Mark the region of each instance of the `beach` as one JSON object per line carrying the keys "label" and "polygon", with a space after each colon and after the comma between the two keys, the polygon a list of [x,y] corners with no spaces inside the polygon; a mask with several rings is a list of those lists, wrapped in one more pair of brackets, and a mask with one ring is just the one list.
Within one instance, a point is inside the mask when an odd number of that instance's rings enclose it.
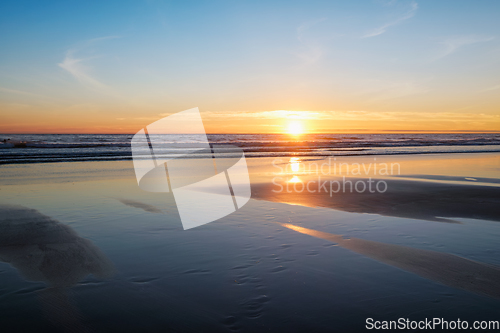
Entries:
{"label": "beach", "polygon": [[18,1],[4,0],[0,12],[0,306],[0,333],[113,332],[293,332],[439,331],[500,331],[500,1],[425,1],[413,0],[323,1]]}
{"label": "beach", "polygon": [[[449,153],[388,156],[341,156],[332,161],[331,157],[317,156],[247,158],[253,198],[236,212],[218,220],[189,230],[183,230],[172,193],[148,193],[138,187],[131,160],[110,161],[10,164],[0,166],[0,275],[1,287],[0,318],[4,329],[23,331],[187,331],[364,331],[367,318],[378,320],[439,318],[468,321],[497,319],[500,302],[500,246],[497,241],[500,234],[500,153]],[[367,184],[368,180],[386,183],[373,190],[333,191],[346,180]],[[381,172],[384,162],[388,167],[387,172]]]}

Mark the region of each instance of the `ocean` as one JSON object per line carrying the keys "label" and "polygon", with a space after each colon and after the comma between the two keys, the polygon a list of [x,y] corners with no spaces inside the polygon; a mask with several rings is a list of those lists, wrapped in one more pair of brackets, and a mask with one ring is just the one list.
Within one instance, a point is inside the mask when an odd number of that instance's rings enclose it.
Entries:
{"label": "ocean", "polygon": [[[295,137],[285,134],[208,134],[209,143],[221,145],[234,145],[243,148],[247,157],[328,156],[367,155],[385,155],[442,153],[500,152],[500,134],[494,133],[483,134],[468,133],[464,134],[311,134]],[[130,142],[133,134],[0,134],[0,164],[53,162],[131,160]],[[196,137],[192,135],[183,135],[173,134],[164,136],[166,142],[174,142],[179,145],[192,143],[196,141]],[[191,157],[201,157],[195,154]]]}

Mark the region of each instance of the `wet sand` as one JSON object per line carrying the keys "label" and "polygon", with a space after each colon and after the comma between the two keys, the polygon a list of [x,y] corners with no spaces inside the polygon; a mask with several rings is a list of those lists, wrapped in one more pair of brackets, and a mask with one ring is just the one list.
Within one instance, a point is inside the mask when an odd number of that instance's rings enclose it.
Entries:
{"label": "wet sand", "polygon": [[[457,223],[453,218],[467,218],[500,221],[500,159],[498,154],[456,155],[447,155],[395,157],[385,156],[357,158],[344,157],[335,160],[334,168],[344,163],[343,168],[334,169],[323,159],[297,159],[281,160],[281,164],[268,170],[259,177],[254,177],[252,184],[252,195],[254,199],[266,200],[310,207],[325,207],[355,213],[366,213],[450,223]],[[376,172],[375,164],[379,167],[386,165],[390,174],[382,174]],[[352,175],[355,165],[360,165],[360,175]],[[381,192],[376,187],[378,182],[384,182],[380,186]],[[356,188],[357,181],[363,183]],[[371,172],[365,173],[366,168]]]}
{"label": "wet sand", "polygon": [[47,319],[53,326],[66,331],[77,332],[87,332],[86,328],[82,321],[81,315],[69,296],[69,289],[90,274],[102,279],[110,278],[114,271],[113,263],[90,241],[80,237],[69,227],[33,209],[15,205],[0,205],[0,261],[7,263],[17,270],[25,281],[40,281],[46,284],[47,288],[37,291],[38,300]]}
{"label": "wet sand", "polygon": [[[498,195],[499,156],[492,154],[397,157],[402,164],[403,175],[381,178],[389,185],[387,193],[373,196],[359,194],[327,196],[272,192],[273,165],[270,159],[249,159],[253,200],[232,215],[184,232],[171,193],[147,193],[139,189],[130,162],[61,163],[56,165],[1,166],[4,177],[0,180],[0,320],[4,331],[42,332],[65,331],[282,331],[364,331],[365,319],[397,320],[400,316],[414,320],[437,317],[453,320],[496,320],[500,303],[498,284],[500,261]],[[295,174],[302,181],[313,179],[311,174]],[[281,176],[292,178],[294,173]]]}
{"label": "wet sand", "polygon": [[419,249],[403,246],[354,238],[346,238],[342,236],[301,227],[291,224],[281,223],[282,226],[301,233],[333,242],[339,246],[373,259],[416,274],[423,277],[452,287],[486,295],[496,298],[500,298],[500,267],[486,264],[445,253]]}
{"label": "wet sand", "polygon": [[[276,185],[268,183],[252,184],[252,194],[254,199],[266,200],[310,207],[325,207],[355,213],[367,213],[440,222],[459,223],[453,218],[467,218],[500,221],[500,187],[435,183],[413,180],[385,179],[387,186],[387,191],[383,193],[376,192],[372,193],[368,192],[358,193],[354,191],[331,193],[325,191],[312,193],[305,191],[299,192],[292,189],[288,194],[286,190],[279,192],[273,192],[277,189]],[[357,178],[348,178],[354,183],[360,179]],[[380,179],[372,179],[376,182]]]}

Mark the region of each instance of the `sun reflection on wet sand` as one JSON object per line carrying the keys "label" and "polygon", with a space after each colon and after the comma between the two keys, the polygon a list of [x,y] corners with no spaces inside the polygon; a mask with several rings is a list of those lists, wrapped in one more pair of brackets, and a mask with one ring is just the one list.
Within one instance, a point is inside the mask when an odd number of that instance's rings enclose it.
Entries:
{"label": "sun reflection on wet sand", "polygon": [[290,165],[292,172],[298,172],[300,167],[300,158],[296,157],[292,157],[290,160]]}
{"label": "sun reflection on wet sand", "polygon": [[[500,158],[497,154],[450,154],[446,155],[402,156],[377,156],[375,161],[371,156],[356,156],[331,159],[331,163],[337,163],[337,168],[328,165],[329,159],[309,159],[296,156],[278,160],[282,163],[276,163],[272,160],[263,161],[256,167],[249,165],[253,169],[252,180],[252,199],[265,200],[309,207],[325,207],[355,213],[365,213],[449,223],[462,223],[456,218],[471,218],[495,221],[500,221],[497,207],[500,200],[498,169]],[[383,180],[387,185],[387,191],[371,193],[368,186],[359,194],[354,187],[357,181],[367,182],[369,176],[375,184]],[[374,163],[400,163],[400,174],[390,175],[379,175],[380,167],[374,172]],[[369,173],[358,176],[339,170],[339,165],[360,165],[372,163]],[[344,190],[343,179],[344,175],[346,184]],[[342,186],[336,185],[335,181],[339,182]]]}
{"label": "sun reflection on wet sand", "polygon": [[497,282],[500,278],[500,267],[471,260],[451,254],[435,251],[419,249],[410,247],[355,238],[344,238],[343,236],[310,229],[287,223],[280,223],[282,226],[297,232],[333,242],[339,246],[354,252],[418,275],[430,280],[452,287],[500,299],[500,287]]}
{"label": "sun reflection on wet sand", "polygon": [[287,170],[291,170],[291,172],[287,172],[293,175],[293,176],[289,181],[288,179],[288,183],[299,183],[303,182],[301,180],[295,173],[298,173],[300,169],[300,164],[301,162],[299,157],[291,157],[289,163],[287,167]]}

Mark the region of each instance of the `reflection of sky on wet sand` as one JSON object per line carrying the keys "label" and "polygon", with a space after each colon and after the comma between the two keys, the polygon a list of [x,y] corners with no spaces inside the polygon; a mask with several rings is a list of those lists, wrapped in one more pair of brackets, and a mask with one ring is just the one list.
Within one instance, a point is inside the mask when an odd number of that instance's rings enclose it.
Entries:
{"label": "reflection of sky on wet sand", "polygon": [[[396,319],[415,312],[415,319],[435,316],[466,319],[493,319],[499,304],[496,299],[452,287],[386,263],[319,238],[311,237],[280,226],[276,222],[347,237],[449,254],[488,264],[500,266],[498,242],[500,235],[499,223],[458,217],[455,223],[439,223],[412,218],[387,217],[375,214],[356,214],[324,207],[314,208],[253,199],[239,211],[222,219],[184,232],[172,197],[168,194],[147,193],[139,189],[129,162],[92,163],[59,164],[54,167],[36,165],[1,168],[12,177],[0,179],[0,203],[30,207],[70,228],[81,238],[90,240],[116,267],[116,275],[104,281],[89,274],[69,289],[73,304],[77,304],[89,325],[107,331],[123,329],[140,331],[146,321],[151,327],[177,331],[235,329],[258,330],[263,326],[274,330],[295,329],[352,331],[363,328],[365,319],[389,314]],[[46,288],[45,283],[27,281],[19,275],[19,270],[6,263],[0,263],[1,298],[0,317],[5,326],[27,331],[48,327],[38,308],[40,291]],[[248,159],[253,184],[269,180],[275,170],[269,159]],[[452,176],[481,177],[480,171],[472,172],[473,161],[464,160],[464,170],[449,169]],[[494,164],[484,156],[484,178],[494,178]],[[417,169],[432,176],[431,169],[422,166],[431,163],[431,156],[416,161]],[[459,166],[458,159],[450,159],[449,164]],[[403,158],[410,168],[412,158]],[[303,182],[309,176],[298,173]],[[165,214],[156,213],[154,207]],[[407,174],[417,174],[413,169]]]}

